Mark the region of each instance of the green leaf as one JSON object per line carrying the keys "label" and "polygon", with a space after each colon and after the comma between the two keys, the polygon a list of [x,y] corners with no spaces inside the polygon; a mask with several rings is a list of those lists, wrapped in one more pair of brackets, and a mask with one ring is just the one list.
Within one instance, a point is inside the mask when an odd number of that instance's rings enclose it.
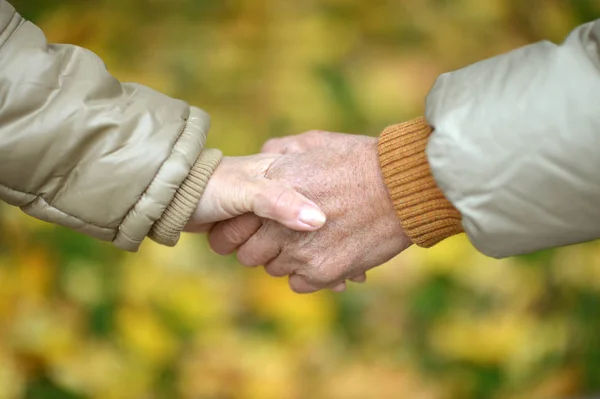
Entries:
{"label": "green leaf", "polygon": [[60,387],[45,376],[42,377],[29,383],[25,398],[30,399],[86,399],[86,397]]}

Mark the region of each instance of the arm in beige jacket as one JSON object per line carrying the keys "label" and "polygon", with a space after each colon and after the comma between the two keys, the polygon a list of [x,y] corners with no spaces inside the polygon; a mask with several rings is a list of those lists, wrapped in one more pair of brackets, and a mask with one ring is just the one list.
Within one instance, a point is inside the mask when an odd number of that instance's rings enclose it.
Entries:
{"label": "arm in beige jacket", "polygon": [[417,244],[429,246],[464,229],[475,247],[485,254],[499,258],[592,240],[600,238],[600,154],[600,20],[577,27],[561,45],[541,42],[480,62],[460,70],[440,76],[427,98],[426,119],[386,129],[380,140],[380,157],[387,184],[404,227]]}
{"label": "arm in beige jacket", "polygon": [[8,2],[0,0],[0,199],[40,219],[66,226],[103,240],[109,241],[126,250],[136,250],[147,234],[161,243],[173,244],[195,206],[209,177],[220,161],[220,151],[203,149],[210,121],[208,115],[201,110],[140,85],[120,83],[108,73],[102,61],[92,53],[76,46],[48,44],[42,32],[33,24],[23,19]]}

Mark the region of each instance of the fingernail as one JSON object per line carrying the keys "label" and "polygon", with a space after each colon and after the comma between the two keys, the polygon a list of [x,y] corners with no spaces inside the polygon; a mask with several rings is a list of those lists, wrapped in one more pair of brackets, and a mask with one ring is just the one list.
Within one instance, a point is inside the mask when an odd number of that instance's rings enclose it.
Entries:
{"label": "fingernail", "polygon": [[301,211],[299,217],[300,222],[310,226],[316,228],[320,227],[324,225],[326,221],[326,217],[324,213],[319,210],[312,207],[304,207]]}

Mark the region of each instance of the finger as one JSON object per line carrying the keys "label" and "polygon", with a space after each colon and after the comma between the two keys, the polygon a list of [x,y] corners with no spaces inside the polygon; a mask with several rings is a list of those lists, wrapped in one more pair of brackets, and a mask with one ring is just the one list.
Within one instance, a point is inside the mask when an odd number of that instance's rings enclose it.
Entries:
{"label": "finger", "polygon": [[363,274],[356,275],[348,279],[351,281],[357,283],[362,283],[366,282],[367,278],[367,277],[366,273],[361,273]]}
{"label": "finger", "polygon": [[347,287],[345,282],[344,282],[336,284],[332,287],[332,291],[340,293],[345,291]]}
{"label": "finger", "polygon": [[[280,225],[273,222],[267,222],[251,237],[238,249],[237,256],[240,263],[247,266],[252,266],[267,265],[273,260],[277,258],[281,251],[282,246],[281,243],[287,236],[290,230]],[[280,274],[275,274],[265,267],[268,273],[273,276],[279,277],[290,273]]]}
{"label": "finger", "polygon": [[292,274],[289,278],[289,285],[292,290],[297,293],[302,294],[312,293],[317,291],[321,288],[314,285],[310,283],[306,277],[301,275],[296,274]]}
{"label": "finger", "polygon": [[297,231],[315,231],[322,227],[326,221],[326,216],[315,203],[311,201],[282,182],[272,181],[265,179],[262,184],[253,185],[254,189],[247,190],[249,197],[250,211],[261,217],[273,220],[282,224],[287,227]]}
{"label": "finger", "polygon": [[[288,229],[281,231],[271,230],[269,235],[265,236],[266,240],[271,242],[280,241],[276,244],[270,244],[273,245],[277,245],[276,249],[265,250],[261,255],[262,257],[260,264],[264,265],[265,272],[274,277],[281,277],[293,274],[300,265],[284,253],[282,253],[283,243],[290,241],[290,234],[295,234]],[[255,236],[260,238],[260,233]],[[248,247],[254,243],[248,243]],[[267,244],[262,247],[267,248]]]}
{"label": "finger", "polygon": [[291,262],[287,262],[279,260],[276,255],[274,259],[268,262],[264,263],[264,268],[267,273],[268,274],[274,277],[281,277],[293,274],[295,267]]}
{"label": "finger", "polygon": [[261,218],[253,214],[245,214],[235,218],[216,224],[210,232],[208,239],[211,249],[218,254],[223,255],[231,254],[243,244],[258,231],[262,224]]}

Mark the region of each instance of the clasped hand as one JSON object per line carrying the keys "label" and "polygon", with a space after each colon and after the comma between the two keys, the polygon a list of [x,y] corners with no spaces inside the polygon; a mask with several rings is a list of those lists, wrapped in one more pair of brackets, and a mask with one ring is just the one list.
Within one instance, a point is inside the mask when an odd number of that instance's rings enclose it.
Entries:
{"label": "clasped hand", "polygon": [[315,131],[266,142],[261,154],[238,158],[224,158],[209,182],[195,212],[186,228],[189,232],[209,232],[209,242],[215,252],[225,255],[237,251],[238,261],[247,266],[264,266],[266,273],[276,277],[289,276],[290,287],[297,293],[308,293],[327,288],[342,292],[346,287],[346,280],[361,282],[366,281],[366,271],[384,263],[411,245],[410,239],[405,235],[392,205],[379,168],[377,152],[377,140],[372,137]]}

